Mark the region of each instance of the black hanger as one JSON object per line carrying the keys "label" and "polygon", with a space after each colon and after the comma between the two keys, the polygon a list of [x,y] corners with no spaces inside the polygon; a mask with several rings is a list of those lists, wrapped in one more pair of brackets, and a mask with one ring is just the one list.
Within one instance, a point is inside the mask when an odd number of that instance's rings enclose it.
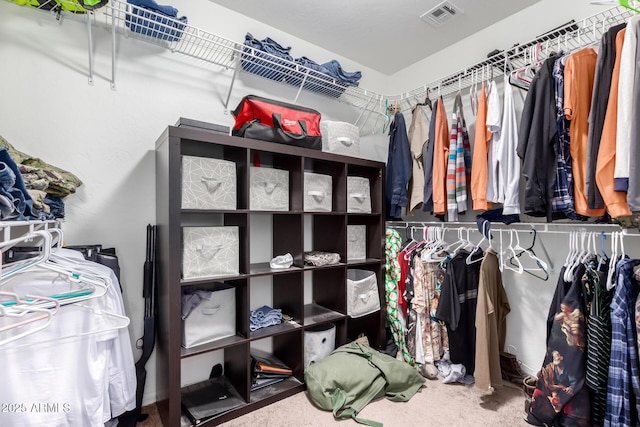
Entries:
{"label": "black hanger", "polygon": [[[535,273],[524,268],[523,271],[531,275],[544,281],[548,280],[549,274],[547,270],[536,260],[536,263],[541,270],[542,275],[534,274]],[[534,251],[533,248],[535,245],[537,234],[536,229],[532,229],[533,237],[532,242],[529,248],[526,248],[518,253],[514,255],[519,258],[523,253],[529,252],[537,258],[537,256]],[[518,266],[519,265],[513,262],[513,256],[509,258],[509,263],[514,266]]]}
{"label": "black hanger", "polygon": [[427,88],[426,91],[425,101],[421,103],[417,103],[416,106],[428,106],[429,108],[429,109],[433,110],[432,103],[432,102],[429,96],[429,92],[430,92],[429,88]]}

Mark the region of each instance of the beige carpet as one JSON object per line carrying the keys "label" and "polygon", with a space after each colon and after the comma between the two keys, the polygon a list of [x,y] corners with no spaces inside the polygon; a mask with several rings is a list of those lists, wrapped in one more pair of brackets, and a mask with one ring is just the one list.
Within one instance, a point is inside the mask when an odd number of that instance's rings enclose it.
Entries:
{"label": "beige carpet", "polygon": [[[482,396],[471,386],[456,384],[441,384],[439,380],[426,382],[426,387],[407,403],[393,402],[383,399],[371,403],[361,412],[360,417],[381,422],[387,427],[421,427],[425,425],[447,427],[451,426],[462,427],[493,426],[516,427],[529,425],[524,420],[524,396],[522,390],[511,385],[507,385],[490,396]],[[297,394],[221,425],[227,427],[251,427],[267,425],[273,427],[334,427],[338,425],[330,412],[317,409],[308,399],[306,393]],[[142,427],[161,427],[155,407],[144,407],[145,413],[150,413],[150,418],[137,426]],[[352,420],[340,421],[340,427],[360,426]]]}

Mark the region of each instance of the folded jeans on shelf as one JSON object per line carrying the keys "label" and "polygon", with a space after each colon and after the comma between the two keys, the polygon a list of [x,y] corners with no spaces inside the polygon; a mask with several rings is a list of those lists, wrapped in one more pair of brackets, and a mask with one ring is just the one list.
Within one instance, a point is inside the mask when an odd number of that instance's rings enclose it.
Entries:
{"label": "folded jeans on shelf", "polygon": [[283,81],[287,73],[293,69],[293,59],[289,52],[292,47],[284,47],[269,37],[262,40],[255,39],[251,33],[246,33],[243,52],[241,59],[241,65],[243,70],[263,77],[278,81]]}
{"label": "folded jeans on shelf", "polygon": [[265,305],[258,309],[250,311],[250,330],[252,331],[269,326],[280,324],[282,321],[282,314],[281,309],[275,309]]}
{"label": "folded jeans on shelf", "polygon": [[154,0],[127,0],[128,3],[134,6],[126,16],[126,26],[133,32],[167,41],[178,41],[182,36],[184,28],[188,22],[187,16],[177,17],[178,11],[175,7],[157,4]]}

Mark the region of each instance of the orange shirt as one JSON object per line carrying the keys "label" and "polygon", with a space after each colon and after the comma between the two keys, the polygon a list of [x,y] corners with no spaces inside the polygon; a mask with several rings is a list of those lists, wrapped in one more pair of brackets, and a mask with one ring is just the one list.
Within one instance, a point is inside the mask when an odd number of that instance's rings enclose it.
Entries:
{"label": "orange shirt", "polygon": [[447,210],[447,201],[446,178],[449,150],[449,131],[448,122],[442,98],[439,98],[436,116],[436,123],[434,147],[433,170],[432,174],[434,214],[445,214]]}
{"label": "orange shirt", "polygon": [[570,55],[567,60],[564,72],[564,111],[567,118],[570,122],[570,152],[572,159],[572,167],[574,183],[574,191],[575,209],[578,214],[586,216],[600,216],[604,215],[604,209],[589,209],[586,191],[586,173],[588,146],[588,120],[591,104],[597,57],[595,50],[591,48],[585,48]]}
{"label": "orange shirt", "polygon": [[471,175],[471,192],[473,203],[473,210],[487,210],[490,206],[486,199],[488,175],[488,152],[492,135],[486,126],[487,114],[487,98],[483,82],[478,105],[473,152]]}
{"label": "orange shirt", "polygon": [[613,71],[611,87],[598,155],[596,166],[596,183],[601,193],[606,206],[611,216],[614,218],[631,214],[627,201],[626,193],[614,191],[614,180],[616,148],[618,105],[618,93],[621,55],[626,29],[622,29],[616,36],[616,58]]}

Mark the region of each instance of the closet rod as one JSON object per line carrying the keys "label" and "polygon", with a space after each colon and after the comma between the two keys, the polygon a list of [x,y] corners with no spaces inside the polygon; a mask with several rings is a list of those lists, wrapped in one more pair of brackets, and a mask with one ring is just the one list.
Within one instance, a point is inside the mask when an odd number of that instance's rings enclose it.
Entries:
{"label": "closet rod", "polygon": [[517,43],[507,50],[500,51],[484,60],[453,73],[440,78],[413,90],[396,95],[385,97],[391,103],[398,103],[402,112],[412,110],[417,102],[423,102],[428,92],[434,97],[439,95],[446,96],[471,87],[477,79],[471,76],[476,76],[484,70],[484,81],[488,80],[489,73],[499,76],[503,74],[506,60],[510,65],[509,69],[517,70],[527,65],[531,57],[528,53],[533,48],[540,45],[544,50],[543,54],[547,56],[550,51],[563,50],[573,50],[592,45],[600,41],[603,34],[612,26],[625,22],[634,15],[633,11],[620,6],[616,6],[578,21],[572,21],[524,43]]}
{"label": "closet rod", "polygon": [[[602,224],[586,223],[582,224],[572,223],[530,223],[522,222],[509,224],[509,225],[498,222],[491,222],[491,230],[497,230],[501,229],[506,230],[512,229],[520,231],[529,231],[534,229],[538,232],[560,234],[566,234],[577,231],[602,231],[609,235],[612,232],[621,232],[626,236],[640,236],[640,231],[633,229],[624,229],[615,224]],[[401,229],[405,229],[411,227],[418,228],[431,227],[438,228],[442,227],[450,229],[464,227],[478,230],[477,222],[432,222],[410,221],[386,221],[386,228]]]}

